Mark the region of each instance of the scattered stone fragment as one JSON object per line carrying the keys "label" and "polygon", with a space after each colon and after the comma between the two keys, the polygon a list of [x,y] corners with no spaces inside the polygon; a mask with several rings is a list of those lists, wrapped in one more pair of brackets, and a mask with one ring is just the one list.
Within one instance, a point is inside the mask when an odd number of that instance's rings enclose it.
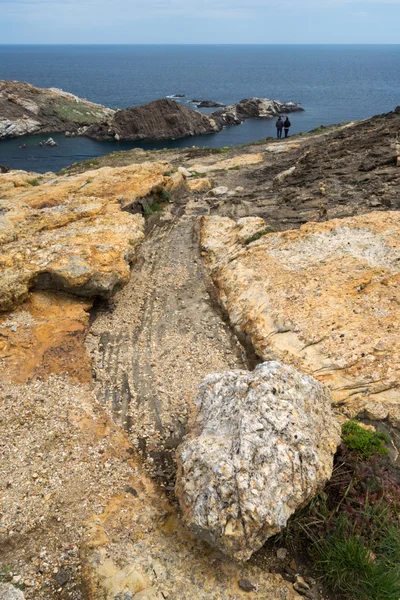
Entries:
{"label": "scattered stone fragment", "polygon": [[219,186],[210,190],[210,195],[215,196],[222,196],[227,194],[228,192],[228,187],[224,186]]}
{"label": "scattered stone fragment", "polygon": [[279,548],[277,551],[277,558],[280,560],[285,560],[285,559],[287,555],[287,549],[285,548]]}
{"label": "scattered stone fragment", "polygon": [[55,574],[55,579],[58,584],[58,585],[63,586],[69,581],[70,577],[70,573],[68,569],[62,568]]}
{"label": "scattered stone fragment", "polygon": [[241,579],[243,580],[239,580],[238,583],[239,587],[246,592],[256,591],[256,586],[254,586],[249,580]]}

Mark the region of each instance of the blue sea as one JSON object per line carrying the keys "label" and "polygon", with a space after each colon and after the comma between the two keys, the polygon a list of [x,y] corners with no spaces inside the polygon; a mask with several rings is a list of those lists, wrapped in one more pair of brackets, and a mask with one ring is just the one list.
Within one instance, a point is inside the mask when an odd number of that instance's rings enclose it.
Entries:
{"label": "blue sea", "polygon": [[[93,101],[115,108],[123,108],[143,104],[158,98],[184,93],[184,102],[196,98],[229,104],[245,98],[257,96],[279,100],[301,102],[305,112],[291,115],[292,133],[308,131],[318,126],[364,118],[392,110],[400,103],[400,45],[151,45],[104,45],[58,46],[0,45],[0,79],[26,81],[40,87],[57,87]],[[241,125],[228,128],[218,134],[172,141],[138,143],[96,142],[83,138],[66,139],[62,134],[53,136],[60,145],[55,148],[35,146],[42,136],[0,141],[0,164],[39,172],[56,171],[74,162],[133,147],[154,148],[196,146],[222,147],[244,143],[275,135],[274,121],[251,120]],[[23,142],[29,146],[24,149],[18,148]]]}

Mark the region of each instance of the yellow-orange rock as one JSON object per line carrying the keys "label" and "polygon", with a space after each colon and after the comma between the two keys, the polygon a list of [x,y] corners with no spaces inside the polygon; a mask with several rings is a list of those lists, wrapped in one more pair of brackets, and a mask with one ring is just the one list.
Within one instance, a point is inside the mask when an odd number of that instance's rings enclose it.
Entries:
{"label": "yellow-orange rock", "polygon": [[80,175],[57,177],[51,173],[40,176],[19,171],[0,175],[0,310],[10,310],[26,298],[30,288],[68,291],[81,296],[91,297],[97,295],[109,297],[129,280],[129,264],[134,260],[136,246],[143,239],[144,221],[141,214],[132,214],[120,208],[139,210],[136,201],[146,198],[151,204],[165,188],[170,194],[183,187],[183,177],[165,176],[171,165],[165,162],[147,163],[117,168],[106,167]]}
{"label": "yellow-orange rock", "polygon": [[[373,419],[390,418],[394,425],[400,426],[400,375],[398,367],[400,356],[400,212],[376,212],[356,217],[304,225],[300,230],[267,235],[249,244],[243,243],[243,219],[236,223],[227,218],[204,217],[202,231],[202,243],[213,278],[218,288],[220,300],[229,314],[233,326],[250,339],[258,355],[264,360],[275,359],[291,364],[324,382],[331,389],[335,405],[347,416],[365,415]],[[254,231],[261,230],[258,218],[254,223]],[[252,222],[247,218],[247,233]]]}
{"label": "yellow-orange rock", "polygon": [[186,181],[186,185],[187,189],[190,193],[203,193],[209,191],[212,187],[211,181],[207,178],[199,178],[197,179],[190,179]]}
{"label": "yellow-orange rock", "polygon": [[17,383],[25,383],[38,377],[46,378],[52,375],[69,374],[70,378],[82,383],[91,381],[92,377],[90,361],[84,346],[84,342],[89,326],[89,309],[92,304],[90,300],[81,299],[62,294],[43,292],[36,292],[30,295],[29,299],[9,315],[0,317],[0,379],[11,380]]}
{"label": "yellow-orange rock", "polygon": [[252,154],[246,154],[240,155],[224,160],[216,161],[214,156],[210,158],[207,162],[195,164],[187,167],[190,172],[206,173],[218,170],[226,170],[239,168],[242,166],[254,165],[264,162],[264,155],[260,153]]}

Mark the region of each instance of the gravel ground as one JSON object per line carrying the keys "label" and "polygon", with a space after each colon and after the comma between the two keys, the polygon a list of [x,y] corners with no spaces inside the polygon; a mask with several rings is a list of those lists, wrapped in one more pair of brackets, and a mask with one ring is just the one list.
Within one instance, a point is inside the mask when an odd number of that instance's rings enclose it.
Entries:
{"label": "gravel ground", "polygon": [[125,437],[109,420],[95,399],[90,386],[75,384],[63,378],[53,378],[45,382],[37,381],[26,386],[0,383],[0,425],[2,434],[0,444],[0,581],[11,581],[25,590],[26,599],[45,600],[56,598],[81,599],[80,581],[79,546],[83,523],[91,514],[102,512],[110,496],[124,490],[134,469],[129,461],[131,449]]}

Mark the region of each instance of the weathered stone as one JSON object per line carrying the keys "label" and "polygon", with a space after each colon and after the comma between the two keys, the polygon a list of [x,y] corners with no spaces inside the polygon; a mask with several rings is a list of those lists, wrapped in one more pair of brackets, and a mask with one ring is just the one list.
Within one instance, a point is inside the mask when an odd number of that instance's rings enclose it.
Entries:
{"label": "weathered stone", "polygon": [[15,587],[9,583],[0,583],[0,600],[24,600],[25,596],[22,591]]}
{"label": "weathered stone", "polygon": [[209,191],[212,187],[211,181],[207,178],[199,178],[197,179],[193,179],[186,181],[186,185],[187,189],[190,193],[203,193]]}
{"label": "weathered stone", "polygon": [[184,178],[179,172],[167,177],[170,166],[167,162],[159,162],[116,168],[107,167],[71,177],[55,177],[53,173],[40,176],[19,171],[0,175],[0,206],[2,210],[0,233],[1,254],[0,261],[0,310],[9,310],[25,299],[30,289],[61,290],[88,297],[99,296],[109,297],[129,280],[130,265],[134,258],[136,247],[143,238],[144,221],[141,214],[129,214],[128,210],[140,211],[145,199],[151,204],[165,190],[173,194],[184,186]]}
{"label": "weathered stone", "polygon": [[177,452],[178,470],[176,490],[184,521],[193,532],[212,545],[239,560],[246,560],[271,536],[279,532],[296,509],[300,508],[322,489],[332,472],[333,457],[340,439],[340,429],[331,412],[331,398],[328,390],[313,378],[298,372],[291,367],[275,362],[259,365],[254,372],[232,371],[208,376],[200,387],[196,401],[199,410],[192,430]]}
{"label": "weathered stone", "polygon": [[[331,389],[335,407],[348,417],[367,414],[372,418],[390,418],[395,427],[400,424],[400,379],[397,367],[400,357],[399,303],[400,299],[400,212],[375,212],[355,217],[303,225],[300,230],[269,234],[245,247],[239,236],[239,226],[230,219],[205,217],[203,223],[202,242],[213,277],[219,291],[220,300],[229,315],[233,327],[250,339],[258,355],[264,360],[281,360],[316,377]],[[258,219],[254,228],[260,228]]]}
{"label": "weathered stone", "polygon": [[210,195],[215,196],[222,196],[227,194],[229,190],[228,191],[228,187],[224,186],[219,186],[215,188],[214,187],[211,191],[210,189]]}

